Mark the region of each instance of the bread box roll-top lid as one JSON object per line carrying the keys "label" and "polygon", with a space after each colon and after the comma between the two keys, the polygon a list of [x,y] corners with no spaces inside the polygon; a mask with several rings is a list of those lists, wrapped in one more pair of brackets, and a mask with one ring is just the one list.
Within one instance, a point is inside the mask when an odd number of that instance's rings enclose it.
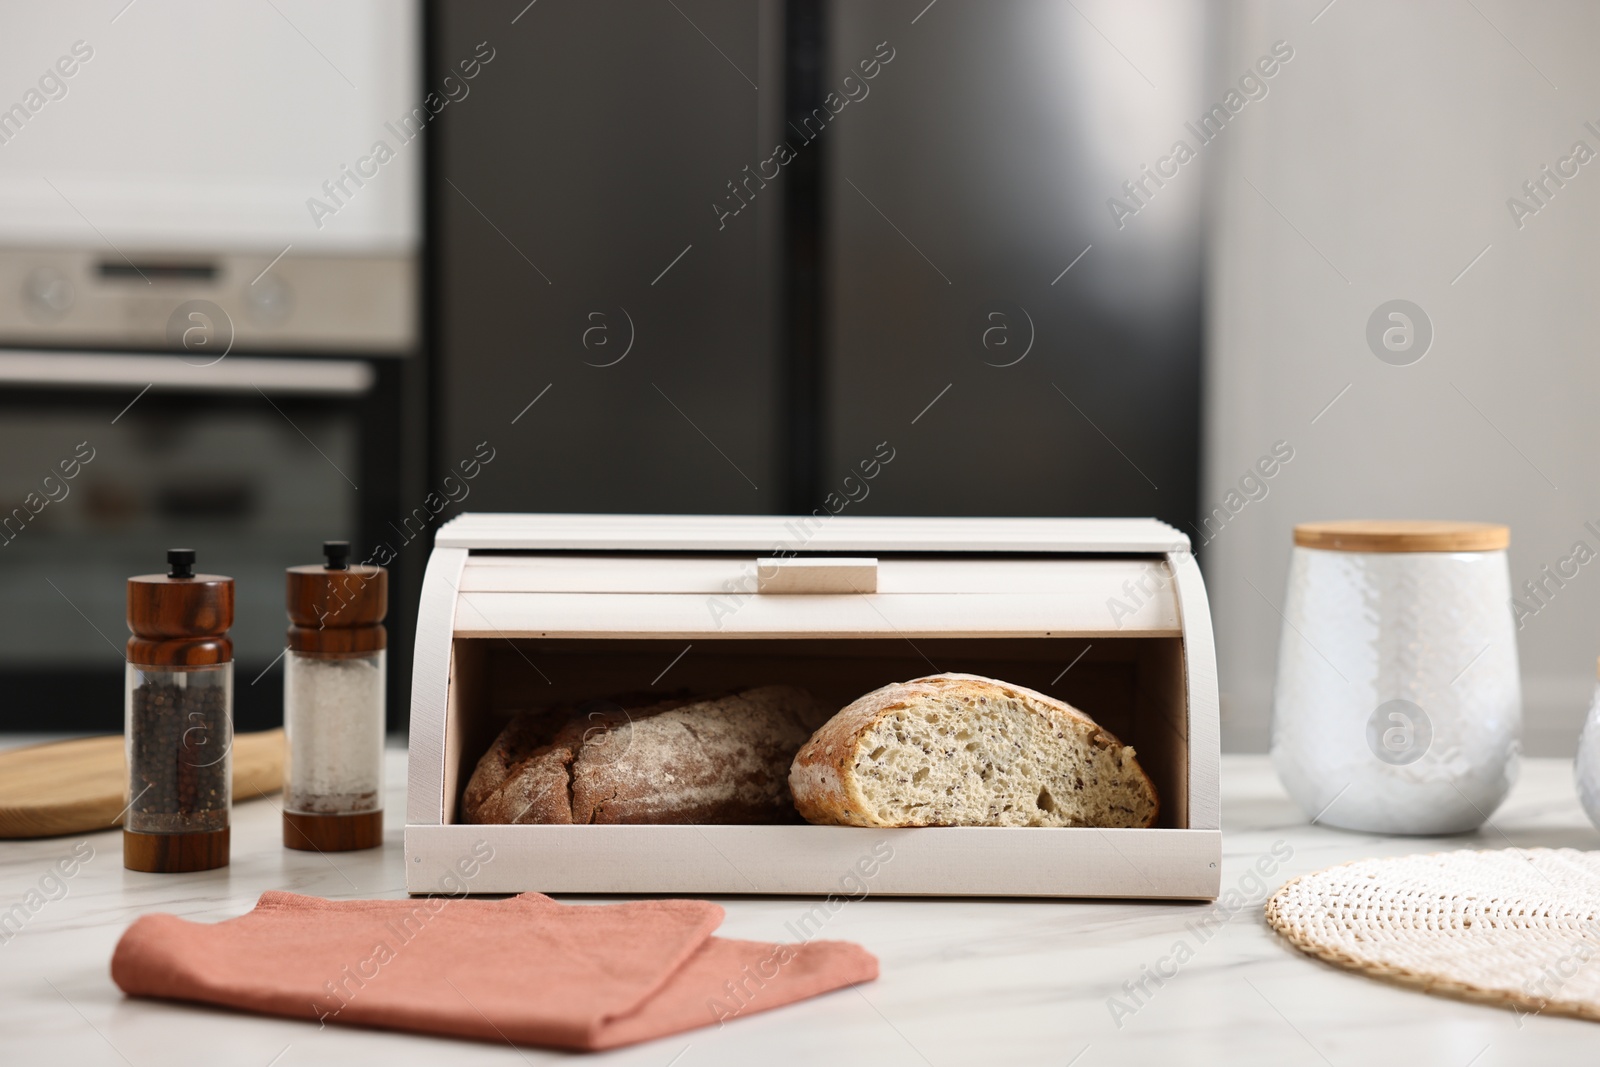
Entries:
{"label": "bread box roll-top lid", "polygon": [[387,612],[387,570],[371,564],[349,564],[350,545],[345,541],[324,542],[325,563],[291,567],[286,570],[286,603],[289,620],[288,643],[291,651],[319,654],[363,654],[386,648],[386,629],[382,624]]}
{"label": "bread box roll-top lid", "polygon": [[603,637],[629,632],[640,638],[818,637],[1010,635],[1173,636],[1181,631],[1179,599],[1169,562],[1192,559],[1187,536],[1156,519],[730,515],[467,514],[452,519],[437,531],[429,568],[434,589],[423,597],[420,619],[435,618],[458,636]]}
{"label": "bread box roll-top lid", "polygon": [[168,573],[138,575],[127,579],[126,623],[132,635],[125,646],[128,662],[139,665],[177,667],[211,666],[232,661],[232,645],[227,633],[234,619],[234,580],[228,576],[193,573],[196,556],[194,549],[177,548],[167,551]]}
{"label": "bread box roll-top lid", "polygon": [[1190,551],[1189,537],[1173,527],[1155,519],[1123,518],[861,516],[815,513],[808,515],[674,515],[463,513],[445,524],[436,532],[434,547],[490,551],[759,552],[763,554],[855,552],[941,554],[1159,554]]}

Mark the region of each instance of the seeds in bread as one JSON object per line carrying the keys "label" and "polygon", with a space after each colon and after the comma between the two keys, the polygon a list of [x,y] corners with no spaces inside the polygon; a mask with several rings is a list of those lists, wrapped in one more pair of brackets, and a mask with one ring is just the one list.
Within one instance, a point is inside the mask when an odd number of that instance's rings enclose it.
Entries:
{"label": "seeds in bread", "polygon": [[1134,751],[1075,708],[1030,689],[974,675],[942,674],[889,685],[861,697],[834,716],[799,750],[788,776],[797,811],[810,822],[874,827],[933,826],[1147,827],[1154,824],[1159,806],[1153,783],[1138,764]]}

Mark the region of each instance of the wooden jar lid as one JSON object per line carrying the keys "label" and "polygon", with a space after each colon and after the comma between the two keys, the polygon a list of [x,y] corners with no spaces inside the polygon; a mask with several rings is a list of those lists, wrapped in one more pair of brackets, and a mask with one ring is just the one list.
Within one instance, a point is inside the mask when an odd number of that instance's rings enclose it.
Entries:
{"label": "wooden jar lid", "polygon": [[293,651],[317,653],[363,653],[386,648],[386,631],[382,624],[387,612],[387,570],[373,565],[344,565],[349,549],[347,542],[325,542],[328,564],[297,566],[286,569],[287,610],[290,621],[289,646]]}
{"label": "wooden jar lid", "polygon": [[1511,541],[1509,527],[1500,524],[1433,520],[1340,520],[1299,524],[1294,527],[1294,542],[1296,546],[1338,551],[1380,553],[1451,552],[1477,552],[1505,550]]}
{"label": "wooden jar lid", "polygon": [[169,573],[140,575],[128,579],[126,622],[133,635],[126,644],[130,663],[158,666],[204,666],[230,662],[232,657],[232,644],[226,635],[234,619],[234,580],[227,576],[192,573],[195,554],[190,548],[168,550]]}

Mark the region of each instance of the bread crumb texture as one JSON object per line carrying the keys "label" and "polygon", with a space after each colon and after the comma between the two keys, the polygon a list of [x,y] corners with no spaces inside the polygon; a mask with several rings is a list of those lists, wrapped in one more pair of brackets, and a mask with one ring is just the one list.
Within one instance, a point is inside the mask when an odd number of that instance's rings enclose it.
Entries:
{"label": "bread crumb texture", "polygon": [[790,784],[799,814],[813,822],[866,826],[1148,827],[1154,824],[1160,806],[1153,784],[1139,765],[1134,751],[1075,708],[1033,690],[973,675],[945,674],[890,685],[863,696],[840,712],[806,743],[791,766]]}

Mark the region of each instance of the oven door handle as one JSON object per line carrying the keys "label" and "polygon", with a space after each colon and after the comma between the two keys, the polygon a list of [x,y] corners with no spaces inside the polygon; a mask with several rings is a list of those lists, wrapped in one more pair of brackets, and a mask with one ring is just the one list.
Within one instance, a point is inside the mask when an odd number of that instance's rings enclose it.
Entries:
{"label": "oven door handle", "polygon": [[164,354],[133,354],[0,350],[0,388],[15,387],[90,389],[161,387],[167,389],[198,392],[285,394],[358,397],[370,392],[377,378],[370,363],[356,360],[227,356],[209,363],[199,358]]}

